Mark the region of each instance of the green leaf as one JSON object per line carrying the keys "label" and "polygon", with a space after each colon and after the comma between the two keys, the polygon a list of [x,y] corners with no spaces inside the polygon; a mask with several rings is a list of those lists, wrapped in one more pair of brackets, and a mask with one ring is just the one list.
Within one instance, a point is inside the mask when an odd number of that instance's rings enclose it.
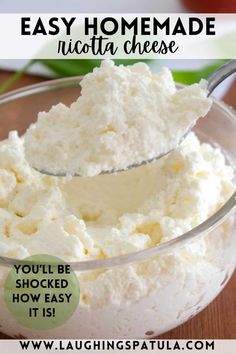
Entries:
{"label": "green leaf", "polygon": [[191,85],[189,84],[197,83],[202,79],[206,79],[223,64],[229,60],[219,60],[215,62],[214,63],[204,67],[197,70],[179,71],[172,71],[173,76],[175,81],[181,83]]}
{"label": "green leaf", "polygon": [[16,72],[7,79],[4,83],[0,85],[0,94],[2,94],[9,90],[15,82],[19,80],[19,78],[23,76],[26,73],[27,69],[33,65],[34,61],[32,60],[33,61],[29,61],[21,70]]}

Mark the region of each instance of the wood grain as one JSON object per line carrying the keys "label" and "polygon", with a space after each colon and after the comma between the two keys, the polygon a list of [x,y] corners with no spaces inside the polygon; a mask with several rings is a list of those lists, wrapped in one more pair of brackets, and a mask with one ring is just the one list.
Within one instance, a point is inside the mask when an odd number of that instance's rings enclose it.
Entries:
{"label": "wood grain", "polygon": [[[235,272],[231,279],[222,292],[207,308],[188,322],[169,332],[161,336],[161,338],[170,339],[192,339],[190,338],[198,339],[202,338],[217,339],[236,339],[236,274]],[[31,84],[45,80],[45,79],[35,76],[24,75],[13,88],[15,88]],[[234,83],[232,87],[226,95],[226,102],[236,108],[236,83]],[[0,84],[9,77],[10,72],[0,72]],[[8,339],[9,337],[1,333],[0,334],[0,339]],[[5,124],[11,120],[9,116]],[[20,111],[21,107],[15,107]]]}

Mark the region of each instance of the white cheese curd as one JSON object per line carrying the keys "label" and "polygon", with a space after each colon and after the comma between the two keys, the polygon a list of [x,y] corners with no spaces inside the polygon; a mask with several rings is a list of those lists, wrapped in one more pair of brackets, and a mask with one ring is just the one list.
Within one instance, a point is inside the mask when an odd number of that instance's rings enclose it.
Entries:
{"label": "white cheese curd", "polygon": [[145,63],[138,63],[131,66],[115,66],[113,61],[105,60],[100,67],[85,76],[81,82],[81,96],[69,108],[61,103],[52,107],[50,111],[38,113],[38,121],[27,130],[25,137],[25,152],[30,165],[40,171],[45,171],[56,175],[61,173],[86,176],[94,176],[104,171],[125,169],[129,166],[158,156],[167,153],[178,145],[181,139],[195,123],[197,119],[207,114],[211,105],[211,99],[207,97],[206,82],[202,80],[199,84],[195,84],[177,91],[170,71],[166,67],[154,75]]}
{"label": "white cheese curd", "polygon": [[[146,249],[172,239],[190,230],[216,212],[232,194],[235,188],[233,184],[233,169],[226,164],[224,157],[220,150],[207,144],[201,144],[195,134],[191,133],[177,150],[152,164],[113,175],[69,179],[42,175],[30,167],[24,156],[24,138],[19,138],[16,132],[12,132],[7,140],[0,142],[0,251],[3,256],[21,258],[35,254],[48,254],[55,255],[67,261],[77,261],[108,258]],[[1,312],[0,323],[3,332],[13,336],[64,338],[148,338],[161,333],[181,323],[207,305],[220,290],[233,269],[232,255],[234,248],[230,234],[231,220],[228,219],[209,234],[159,256],[140,263],[133,263],[112,268],[77,273],[80,281],[81,293],[80,303],[73,317],[60,327],[47,331],[35,331],[21,326],[10,316],[3,299],[3,287],[8,268],[0,267],[0,300]]]}

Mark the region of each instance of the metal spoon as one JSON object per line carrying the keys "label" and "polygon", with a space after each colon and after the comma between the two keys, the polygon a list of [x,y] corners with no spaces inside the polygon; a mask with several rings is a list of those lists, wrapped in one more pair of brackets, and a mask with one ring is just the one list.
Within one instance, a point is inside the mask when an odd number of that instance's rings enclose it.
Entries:
{"label": "metal spoon", "polygon": [[[236,72],[236,58],[223,65],[210,76],[207,80],[208,84],[207,86],[208,94],[207,96],[209,97],[216,87],[228,77],[232,74]],[[176,149],[183,141],[185,139],[192,129],[192,126],[181,138],[178,145],[166,152],[147,160],[138,163],[134,163],[122,169],[114,169],[102,171],[99,175],[107,174],[111,174],[124,171],[145,165],[157,160],[168,154],[172,151]],[[43,174],[51,176],[56,176],[60,177],[67,176],[71,176],[71,174],[67,172],[61,172],[56,174],[43,170],[39,170],[33,167],[34,169]],[[81,177],[81,175],[77,174],[72,174],[73,177]]]}

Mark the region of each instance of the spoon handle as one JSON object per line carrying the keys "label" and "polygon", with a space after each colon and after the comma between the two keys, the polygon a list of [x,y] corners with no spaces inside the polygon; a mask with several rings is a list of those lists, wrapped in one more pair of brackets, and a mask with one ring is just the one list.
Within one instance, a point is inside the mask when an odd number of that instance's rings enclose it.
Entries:
{"label": "spoon handle", "polygon": [[233,59],[223,65],[210,76],[207,81],[208,81],[208,96],[211,95],[211,94],[217,86],[229,76],[234,73],[236,72],[236,59]]}

